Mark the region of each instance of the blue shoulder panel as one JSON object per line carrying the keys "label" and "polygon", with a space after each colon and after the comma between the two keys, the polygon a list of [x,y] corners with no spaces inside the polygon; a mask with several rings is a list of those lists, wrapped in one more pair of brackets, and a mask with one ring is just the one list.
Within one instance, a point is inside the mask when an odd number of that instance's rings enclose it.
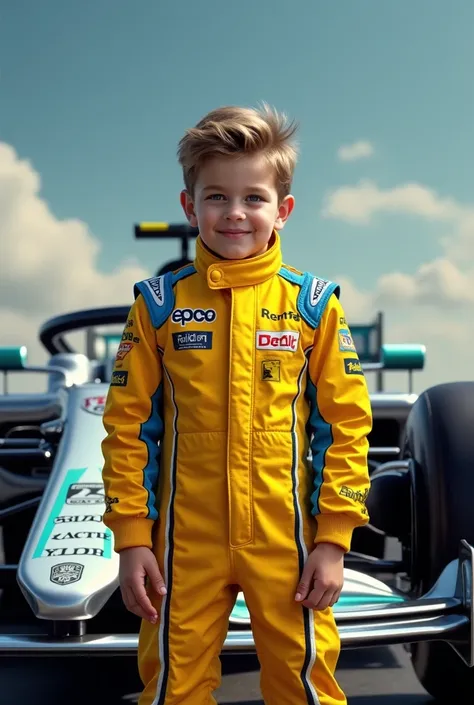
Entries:
{"label": "blue shoulder panel", "polygon": [[173,288],[177,282],[196,272],[194,265],[189,265],[175,273],[169,272],[159,276],[144,280],[135,284],[134,289],[135,299],[141,293],[145,301],[150,317],[153,326],[158,329],[162,326],[170,315],[174,307],[175,299]]}
{"label": "blue shoulder panel", "polygon": [[195,265],[191,264],[184,267],[177,272],[173,274],[173,280],[172,282],[173,286],[179,281],[195,273],[196,273]]}
{"label": "blue shoulder panel", "polygon": [[314,329],[318,328],[321,319],[330,297],[334,294],[339,298],[340,294],[340,288],[338,284],[322,278],[316,277],[310,273],[304,273],[304,281],[298,299],[298,309],[300,313],[305,319]]}
{"label": "blue shoulder panel", "polygon": [[283,267],[279,270],[279,275],[291,283],[297,284],[300,288],[297,301],[297,307],[299,312],[302,317],[312,328],[316,329],[319,325],[320,321],[330,297],[334,293],[339,299],[340,289],[339,285],[330,281],[315,276],[308,272],[301,274],[296,273]]}

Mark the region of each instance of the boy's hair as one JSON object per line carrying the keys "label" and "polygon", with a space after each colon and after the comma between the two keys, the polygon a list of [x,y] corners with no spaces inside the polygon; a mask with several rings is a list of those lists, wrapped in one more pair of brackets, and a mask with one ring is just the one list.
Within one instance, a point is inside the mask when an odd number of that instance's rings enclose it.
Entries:
{"label": "boy's hair", "polygon": [[179,143],[178,158],[183,170],[183,176],[186,189],[194,198],[194,190],[199,170],[208,159],[219,156],[235,157],[259,153],[263,153],[275,170],[277,190],[280,200],[290,193],[294,170],[297,158],[297,148],[292,138],[298,126],[293,122],[289,123],[285,115],[264,104],[260,110],[233,106],[227,106],[215,109],[202,118],[194,128],[188,129]]}

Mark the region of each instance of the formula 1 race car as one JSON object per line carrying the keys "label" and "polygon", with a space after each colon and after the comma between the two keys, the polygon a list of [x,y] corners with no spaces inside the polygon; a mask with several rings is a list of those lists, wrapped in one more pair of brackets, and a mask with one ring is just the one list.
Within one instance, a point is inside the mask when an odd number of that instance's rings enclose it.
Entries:
{"label": "formula 1 race car", "polygon": [[[115,359],[114,338],[101,332],[91,338],[90,332],[125,324],[129,307],[114,307],[75,312],[45,322],[39,338],[51,356],[45,368],[27,367],[25,347],[0,349],[0,370],[47,373],[46,393],[0,394],[0,519],[3,559],[0,569],[0,649],[1,655],[67,655],[133,654],[137,650],[138,619],[124,610],[118,588],[118,557],[113,551],[111,533],[101,521],[105,507],[101,471],[102,413]],[[460,703],[474,688],[474,523],[472,505],[474,493],[474,382],[437,385],[420,394],[376,392],[372,396],[374,424],[369,440],[372,487],[367,500],[371,524],[355,532],[353,549],[346,557],[344,592],[335,608],[343,649],[402,643],[410,650],[415,671],[424,688],[436,698]],[[254,643],[244,596],[238,595],[223,648],[223,657],[254,653]],[[383,345],[379,352],[379,361],[363,365],[366,371],[418,370],[424,365],[424,347]],[[82,329],[88,332],[88,355],[76,352],[65,337]],[[399,560],[389,560],[380,549],[388,537],[395,537],[401,550]]]}

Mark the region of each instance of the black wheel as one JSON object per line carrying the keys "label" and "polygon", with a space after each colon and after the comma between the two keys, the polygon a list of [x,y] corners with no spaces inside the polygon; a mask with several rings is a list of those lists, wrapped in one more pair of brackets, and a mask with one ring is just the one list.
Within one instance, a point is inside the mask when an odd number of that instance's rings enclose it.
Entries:
{"label": "black wheel", "polygon": [[[411,580],[416,593],[421,596],[431,588],[447,564],[458,557],[460,540],[464,539],[474,545],[474,526],[472,504],[474,493],[474,381],[439,385],[425,391],[415,403],[407,421],[405,440],[405,452],[410,461],[412,484]],[[474,668],[468,668],[448,644],[440,642],[426,642],[412,645],[411,651],[414,670],[423,687],[439,702],[454,703],[465,702],[466,693],[474,692]]]}

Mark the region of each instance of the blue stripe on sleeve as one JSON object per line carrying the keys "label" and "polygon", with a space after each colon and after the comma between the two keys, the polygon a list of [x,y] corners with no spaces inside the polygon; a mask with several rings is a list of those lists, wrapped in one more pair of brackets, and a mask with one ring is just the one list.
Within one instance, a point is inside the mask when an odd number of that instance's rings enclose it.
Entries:
{"label": "blue stripe on sleeve", "polygon": [[323,419],[317,404],[317,390],[312,381],[308,378],[306,394],[310,402],[309,430],[313,435],[311,441],[312,465],[314,473],[314,490],[311,496],[312,513],[315,515],[320,513],[319,504],[320,491],[324,478],[324,470],[326,463],[326,454],[329,448],[333,443],[333,439],[332,426]]}
{"label": "blue stripe on sleeve", "polygon": [[155,520],[159,517],[156,505],[156,493],[159,473],[159,469],[161,450],[159,443],[162,439],[164,426],[162,416],[162,406],[163,386],[161,381],[159,386],[151,398],[151,411],[148,420],[141,425],[139,439],[146,444],[148,453],[148,460],[143,472],[143,485],[148,493],[147,505],[148,513],[148,518]]}

